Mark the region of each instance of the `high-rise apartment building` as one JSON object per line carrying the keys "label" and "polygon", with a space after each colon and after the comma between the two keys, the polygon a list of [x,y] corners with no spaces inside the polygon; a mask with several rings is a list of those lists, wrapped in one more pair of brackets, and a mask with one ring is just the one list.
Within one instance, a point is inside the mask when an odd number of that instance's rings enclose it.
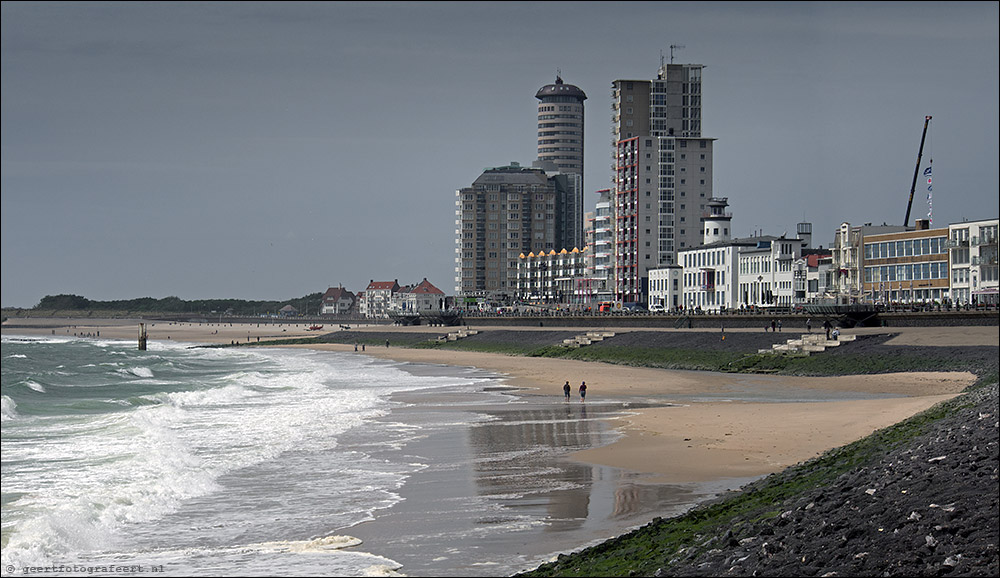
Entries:
{"label": "high-rise apartment building", "polygon": [[587,97],[583,90],[573,85],[565,84],[561,77],[557,76],[554,83],[543,86],[536,93],[537,105],[537,152],[539,163],[543,165],[550,163],[559,172],[567,176],[569,187],[561,209],[563,228],[566,240],[563,248],[583,247],[584,102]]}
{"label": "high-rise apartment building", "polygon": [[556,217],[560,187],[565,186],[565,178],[561,175],[549,177],[543,169],[521,167],[517,162],[507,166],[487,169],[468,187],[456,191],[456,272],[455,283],[456,293],[465,296],[490,297],[513,294],[517,285],[517,266],[521,254],[547,252],[564,248],[558,244],[559,234]]}
{"label": "high-rise apartment building", "polygon": [[614,293],[617,300],[624,302],[647,302],[648,270],[677,264],[677,251],[702,244],[702,220],[712,196],[713,139],[701,136],[701,107],[702,65],[684,64],[662,64],[655,80],[617,80],[612,83],[612,168],[612,207],[614,214]]}

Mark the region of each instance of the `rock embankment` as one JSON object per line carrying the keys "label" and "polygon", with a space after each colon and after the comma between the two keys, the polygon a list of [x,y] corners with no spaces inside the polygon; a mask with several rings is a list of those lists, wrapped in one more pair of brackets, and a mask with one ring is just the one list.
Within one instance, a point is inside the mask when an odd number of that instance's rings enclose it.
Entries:
{"label": "rock embankment", "polygon": [[736,530],[715,538],[709,549],[665,567],[659,574],[682,576],[999,576],[998,553],[1000,482],[998,475],[1000,427],[997,384],[968,393],[962,407],[932,425],[931,430],[888,454],[884,458],[841,475],[832,485],[808,491],[780,505],[780,515],[758,521],[743,521]]}

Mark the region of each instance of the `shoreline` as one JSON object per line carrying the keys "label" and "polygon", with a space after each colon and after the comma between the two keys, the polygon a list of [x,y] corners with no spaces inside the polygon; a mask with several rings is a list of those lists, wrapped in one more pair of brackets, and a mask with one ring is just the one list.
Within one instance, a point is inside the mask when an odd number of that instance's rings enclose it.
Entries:
{"label": "shoreline", "polygon": [[[561,385],[568,379],[573,387],[570,404],[581,405],[577,392],[580,381],[588,381],[588,401],[636,401],[659,406],[630,410],[609,424],[625,435],[612,444],[571,454],[570,459],[632,471],[659,483],[717,482],[724,479],[756,477],[775,472],[867,436],[955,396],[977,379],[971,372],[902,373],[835,377],[800,377],[643,368],[561,359],[516,357],[499,354],[448,350],[369,347],[362,354],[398,362],[473,367],[502,375],[504,384],[517,388],[520,395],[550,397],[553,404],[564,403]],[[260,340],[318,336],[324,331],[310,331],[305,323],[147,323],[149,339],[210,344],[255,343]],[[34,321],[38,329],[26,328],[20,323],[3,334],[65,336],[93,334],[112,339],[136,339],[139,320],[90,320],[67,327],[66,320]],[[918,343],[953,341],[967,343],[998,338],[995,327],[975,331],[956,327],[949,339],[942,339],[942,328],[895,328],[891,331]],[[354,353],[353,346],[332,343],[281,346]],[[370,330],[404,332],[408,329],[375,325]]]}

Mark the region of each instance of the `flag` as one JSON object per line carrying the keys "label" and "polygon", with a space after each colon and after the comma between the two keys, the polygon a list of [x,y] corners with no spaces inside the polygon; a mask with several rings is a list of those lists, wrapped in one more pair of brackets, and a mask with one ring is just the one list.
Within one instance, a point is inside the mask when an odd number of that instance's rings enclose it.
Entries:
{"label": "flag", "polygon": [[[926,178],[927,182],[927,194],[928,212],[927,216],[930,224],[933,224],[932,213],[932,167],[929,165],[925,170],[923,174]],[[932,163],[932,159],[930,162]]]}

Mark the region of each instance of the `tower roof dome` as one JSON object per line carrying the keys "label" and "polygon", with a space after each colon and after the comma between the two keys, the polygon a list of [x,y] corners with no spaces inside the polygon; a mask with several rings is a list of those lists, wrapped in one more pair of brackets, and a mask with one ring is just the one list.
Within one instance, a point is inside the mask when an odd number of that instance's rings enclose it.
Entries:
{"label": "tower roof dome", "polygon": [[581,101],[587,98],[586,94],[581,89],[574,85],[565,84],[561,77],[557,75],[555,82],[544,86],[537,91],[536,98],[543,101],[546,97],[559,96],[568,96],[576,98]]}

